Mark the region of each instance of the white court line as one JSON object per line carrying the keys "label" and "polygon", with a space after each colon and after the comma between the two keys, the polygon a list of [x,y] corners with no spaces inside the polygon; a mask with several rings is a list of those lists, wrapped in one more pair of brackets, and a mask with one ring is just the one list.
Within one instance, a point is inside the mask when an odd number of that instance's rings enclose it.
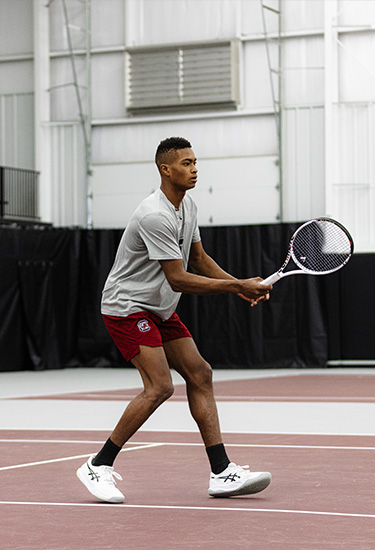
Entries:
{"label": "white court line", "polygon": [[[320,396],[253,396],[247,396],[215,395],[216,401],[242,401],[246,402],[250,401],[281,402],[287,401],[288,402],[335,402],[375,402],[375,398],[371,396],[365,397],[346,397],[328,396],[324,397]],[[65,401],[78,400],[84,401],[89,399],[91,401],[94,397],[98,400],[108,399],[112,401],[128,401],[135,398],[138,394],[123,394],[125,395],[101,394],[100,391],[97,393],[82,393],[82,398],[78,399],[75,398],[69,399],[70,393],[64,394],[51,394],[47,396],[3,398],[0,399],[19,400],[56,400],[56,397],[63,396]],[[186,395],[175,395],[168,401],[187,401]]]}
{"label": "white court line", "polygon": [[[91,453],[87,454],[66,457],[41,461],[21,464],[3,467],[0,467],[0,471],[10,470],[14,469],[27,467],[32,466],[48,464],[66,461],[73,460],[80,458],[85,458],[89,457],[93,454]],[[123,449],[119,452],[134,451],[132,450],[144,449],[164,445],[161,443],[148,443],[150,444],[139,445],[135,447],[131,447]]]}
{"label": "white court line", "polygon": [[113,507],[119,510],[126,508],[138,509],[173,510],[203,511],[228,512],[272,513],[285,514],[308,515],[313,515],[339,517],[366,518],[371,519],[375,519],[375,514],[368,514],[352,513],[303,510],[273,509],[226,507],[197,506],[165,505],[138,505],[120,504],[98,503],[67,503],[45,502],[6,501],[0,501],[0,505],[41,506],[94,507]]}
{"label": "white court line", "polygon": [[[69,444],[74,443],[85,444],[83,443],[94,444],[100,444],[102,445],[106,442],[103,440],[100,441],[96,440],[56,440],[50,439],[46,440],[42,439],[8,439],[2,438],[4,439],[0,439],[0,443],[5,442],[9,443],[13,442],[20,443],[67,443]],[[151,442],[140,442],[132,443],[130,442],[126,444],[133,445],[149,445]]]}
{"label": "white court line", "polygon": [[[342,397],[328,396],[324,397],[318,396],[251,396],[224,396],[216,395],[215,398],[218,401],[247,401],[282,402],[322,402],[326,403],[335,402],[366,402],[373,403],[375,399],[374,397]],[[176,396],[171,399],[179,399],[181,396]]]}
{"label": "white court line", "polygon": [[[265,435],[290,436],[300,436],[309,437],[313,436],[334,437],[346,437],[373,438],[375,437],[375,433],[363,432],[325,432],[319,431],[315,432],[297,431],[277,431],[271,430],[253,431],[235,430],[222,430],[223,436],[230,435],[254,436]],[[153,428],[140,428],[139,433],[145,432],[160,433],[199,434],[198,429],[162,429],[151,427]],[[23,427],[8,427],[0,426],[0,432],[17,431],[17,432],[38,431],[52,431],[52,428],[30,428],[29,426]],[[54,430],[58,432],[76,431],[75,427],[71,429],[58,428]],[[77,431],[92,432],[103,431],[95,429],[90,428],[86,429],[77,429]],[[35,440],[39,442],[48,441],[46,440]],[[17,441],[14,439],[9,439],[9,441]],[[98,442],[103,444],[104,440]],[[0,439],[0,442],[6,440]],[[69,440],[60,440],[63,442]],[[26,441],[21,439],[18,441]],[[76,440],[72,440],[74,443]],[[83,443],[88,441],[82,441]]]}
{"label": "white court line", "polygon": [[[375,451],[375,447],[358,447],[339,445],[289,445],[258,443],[225,443],[225,447],[256,447],[275,449],[321,449],[345,451]],[[0,443],[80,443],[78,444],[87,443],[98,445],[103,445],[104,441],[81,441],[77,439],[0,439]],[[134,443],[129,442],[125,445],[143,445],[146,447],[135,447],[123,449],[120,452],[131,451],[135,449],[142,448],[166,445],[182,446],[183,447],[201,447],[204,443],[185,443],[183,442],[175,443],[171,441],[160,441],[152,443],[144,441],[138,441]],[[76,458],[83,458],[90,455],[83,455]]]}
{"label": "white court line", "polygon": [[[284,448],[330,450],[356,450],[375,451],[375,447],[346,446],[310,445],[280,444],[252,444],[230,443],[225,443],[225,447],[261,448]],[[49,444],[53,443],[82,444],[86,443],[93,444],[103,444],[105,441],[55,440],[23,439],[0,439],[0,443],[4,442],[9,443],[45,443]],[[130,442],[126,445],[141,445],[142,447],[123,448],[121,452],[142,448],[157,446],[197,446],[201,447],[204,443],[193,442],[195,443],[179,442],[156,442],[152,443],[148,442],[140,442],[132,443]],[[76,458],[81,458],[92,455],[82,455]],[[59,461],[63,459],[55,459]],[[0,468],[1,471],[4,468]]]}
{"label": "white court line", "polygon": [[[284,448],[334,450],[358,450],[375,451],[375,447],[343,446],[305,445],[283,444],[252,444],[230,443],[226,443],[225,447],[261,448]],[[58,440],[21,439],[0,439],[0,443],[5,442],[10,443],[14,442],[19,443],[69,443],[67,444],[76,443],[81,444],[85,443],[94,444],[103,444],[103,441]],[[197,446],[201,447],[204,443],[168,442],[156,442],[152,443],[146,442],[138,442],[136,443],[127,443],[127,445],[141,445],[146,447],[135,447],[122,449],[122,452],[135,449],[156,446]],[[76,458],[80,458],[92,455],[82,455]],[[59,461],[63,459],[55,459]]]}

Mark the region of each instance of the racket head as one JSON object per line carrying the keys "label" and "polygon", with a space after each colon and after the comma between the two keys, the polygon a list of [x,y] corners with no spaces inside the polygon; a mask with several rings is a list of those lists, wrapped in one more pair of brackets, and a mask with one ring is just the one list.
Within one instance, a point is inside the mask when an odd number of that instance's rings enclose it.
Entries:
{"label": "racket head", "polygon": [[295,264],[304,272],[317,275],[323,275],[331,273],[343,267],[350,259],[354,251],[354,245],[353,240],[349,232],[342,224],[331,218],[321,217],[309,221],[299,227],[291,238],[289,249],[290,254]]}

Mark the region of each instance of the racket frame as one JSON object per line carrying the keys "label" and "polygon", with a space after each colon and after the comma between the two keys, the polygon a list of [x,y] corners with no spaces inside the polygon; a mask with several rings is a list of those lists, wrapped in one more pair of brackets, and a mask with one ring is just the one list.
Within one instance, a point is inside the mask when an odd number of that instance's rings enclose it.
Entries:
{"label": "racket frame", "polygon": [[[288,251],[286,258],[280,269],[262,281],[262,284],[274,284],[282,278],[291,275],[303,274],[322,275],[326,275],[334,272],[344,267],[351,257],[354,251],[354,245],[353,240],[348,230],[339,222],[331,218],[325,217],[320,217],[308,221],[298,227],[292,236],[289,242]],[[326,221],[337,225],[345,234],[348,239],[351,248],[347,258],[342,264],[330,270],[318,272],[309,269],[299,262],[293,251],[293,243],[296,237],[301,230],[308,225],[315,222],[319,222],[320,221]],[[291,257],[299,269],[286,272],[284,271]]]}

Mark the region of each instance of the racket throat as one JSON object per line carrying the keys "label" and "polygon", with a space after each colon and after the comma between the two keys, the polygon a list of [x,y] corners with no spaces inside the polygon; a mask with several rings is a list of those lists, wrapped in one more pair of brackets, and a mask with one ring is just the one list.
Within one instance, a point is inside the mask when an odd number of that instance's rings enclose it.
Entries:
{"label": "racket throat", "polygon": [[[268,277],[262,281],[262,284],[268,285],[272,285],[279,281],[280,280],[282,276],[282,272],[280,271],[278,271]],[[285,273],[284,276],[286,275]]]}

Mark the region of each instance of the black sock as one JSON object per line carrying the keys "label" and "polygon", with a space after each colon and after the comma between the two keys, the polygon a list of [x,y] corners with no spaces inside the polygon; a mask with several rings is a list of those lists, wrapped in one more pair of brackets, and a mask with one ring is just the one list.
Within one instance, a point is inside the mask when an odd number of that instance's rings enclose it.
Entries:
{"label": "black sock", "polygon": [[121,449],[121,447],[119,447],[111,441],[110,437],[104,445],[97,455],[93,458],[92,463],[95,466],[99,466],[104,465],[109,466],[113,466],[114,461]]}
{"label": "black sock", "polygon": [[215,474],[219,474],[226,469],[230,462],[225,449],[223,443],[215,445],[208,447],[206,447],[206,451],[210,462],[211,467],[211,471]]}

